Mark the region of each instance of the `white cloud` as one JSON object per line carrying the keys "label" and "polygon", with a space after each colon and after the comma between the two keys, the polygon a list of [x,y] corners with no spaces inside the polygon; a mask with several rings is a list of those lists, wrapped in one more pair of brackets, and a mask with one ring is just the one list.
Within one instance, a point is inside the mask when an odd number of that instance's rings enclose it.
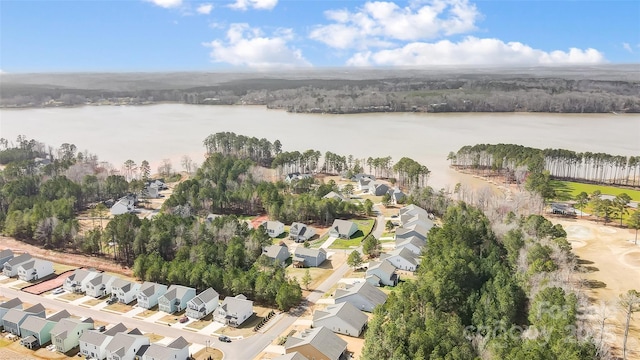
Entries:
{"label": "white cloud", "polygon": [[279,0],[236,0],[235,2],[229,5],[230,8],[238,10],[247,10],[251,8],[259,10],[270,10],[274,8],[277,4]]}
{"label": "white cloud", "polygon": [[213,6],[214,5],[206,3],[208,4],[201,4],[201,5],[197,7],[196,11],[200,14],[206,15],[210,14],[213,8]]}
{"label": "white cloud", "polygon": [[225,63],[237,66],[243,66],[260,69],[275,68],[307,67],[311,65],[303,56],[301,51],[289,45],[288,41],[292,40],[294,36],[292,29],[278,29],[270,36],[266,36],[261,29],[251,27],[245,23],[230,24],[226,37],[226,41],[215,40],[202,45],[212,48],[210,55],[214,62]]}
{"label": "white cloud", "polygon": [[351,12],[345,9],[325,11],[325,17],[334,23],[316,26],[310,33],[310,38],[324,43],[338,49],[377,47],[389,47],[391,41],[414,41],[438,38],[444,36],[466,33],[476,29],[476,22],[481,16],[476,7],[467,0],[432,0],[427,3],[419,1],[411,2],[407,7],[401,7],[393,2],[379,1],[367,2],[355,12]]}
{"label": "white cloud", "polygon": [[417,42],[410,43],[400,48],[380,50],[376,52],[364,51],[356,53],[347,61],[347,65],[356,66],[412,66],[435,65],[543,65],[566,64],[590,64],[607,62],[603,54],[597,50],[591,48],[585,49],[570,48],[567,52],[558,50],[549,52],[543,51],[518,42],[505,43],[499,39],[468,37],[458,43],[444,40],[433,43]]}
{"label": "white cloud", "polygon": [[634,52],[632,47],[629,43],[623,42],[622,45],[625,50],[631,53],[633,53]]}
{"label": "white cloud", "polygon": [[144,0],[150,2],[158,6],[165,8],[173,8],[181,6],[183,2],[183,0]]}

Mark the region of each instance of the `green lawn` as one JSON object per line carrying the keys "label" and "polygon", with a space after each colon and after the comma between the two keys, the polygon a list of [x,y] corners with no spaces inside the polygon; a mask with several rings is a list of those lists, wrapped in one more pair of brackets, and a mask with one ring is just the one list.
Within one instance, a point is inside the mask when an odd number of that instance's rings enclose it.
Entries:
{"label": "green lawn", "polygon": [[559,181],[553,180],[552,185],[557,195],[557,200],[567,201],[575,199],[575,196],[585,191],[587,194],[591,194],[598,189],[603,194],[616,196],[622,193],[625,193],[630,196],[633,201],[640,201],[640,191],[610,186],[588,184],[564,181]]}
{"label": "green lawn", "polygon": [[369,234],[372,230],[376,220],[370,219],[365,219],[363,220],[353,220],[353,222],[357,224],[358,230],[351,239],[336,239],[332,245],[328,248],[335,249],[348,249],[354,247],[358,247],[365,236]]}

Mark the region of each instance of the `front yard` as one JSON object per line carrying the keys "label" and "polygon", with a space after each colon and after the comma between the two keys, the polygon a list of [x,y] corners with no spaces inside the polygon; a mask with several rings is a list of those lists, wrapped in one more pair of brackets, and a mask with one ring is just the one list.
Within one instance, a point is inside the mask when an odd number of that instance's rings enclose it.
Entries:
{"label": "front yard", "polygon": [[255,334],[254,328],[261,320],[267,316],[269,312],[273,310],[272,308],[268,308],[259,306],[254,306],[254,314],[247,320],[237,328],[226,326],[218,330],[217,333],[218,334],[226,335],[232,338],[237,337],[247,337],[251,336]]}
{"label": "front yard", "polygon": [[351,239],[336,239],[333,244],[328,248],[332,249],[349,249],[358,247],[363,239],[369,234],[370,234],[375,224],[375,219],[361,219],[359,220],[352,220],[358,227],[358,231],[353,235]]}

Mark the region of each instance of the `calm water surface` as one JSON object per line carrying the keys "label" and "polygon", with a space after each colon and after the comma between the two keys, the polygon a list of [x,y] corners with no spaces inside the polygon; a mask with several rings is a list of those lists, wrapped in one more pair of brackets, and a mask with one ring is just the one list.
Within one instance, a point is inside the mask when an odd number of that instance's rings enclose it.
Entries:
{"label": "calm water surface", "polygon": [[0,110],[0,136],[12,140],[21,134],[56,147],[65,142],[74,144],[81,150],[86,149],[118,167],[127,159],[133,159],[138,164],[145,159],[151,162],[153,170],[163,158],[173,159],[174,168],[179,168],[179,158],[186,153],[199,163],[203,160],[204,148],[201,141],[210,134],[224,131],[282,141],[284,151],[313,149],[358,157],[377,157],[392,156],[395,161],[406,155],[426,165],[432,172],[430,184],[438,188],[473,180],[449,170],[446,158],[449,151],[457,151],[461,146],[482,143],[513,143],[542,148],[549,147],[624,155],[640,155],[640,115],[588,114],[480,114],[476,113],[440,114],[403,113],[342,115],[296,114],[255,106],[201,106],[172,104],[136,107],[117,106],[15,110]]}

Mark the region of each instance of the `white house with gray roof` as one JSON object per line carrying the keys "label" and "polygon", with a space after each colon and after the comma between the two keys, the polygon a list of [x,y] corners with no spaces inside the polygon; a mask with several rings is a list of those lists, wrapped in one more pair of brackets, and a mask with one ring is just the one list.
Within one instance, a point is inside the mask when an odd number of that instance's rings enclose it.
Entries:
{"label": "white house with gray roof", "polygon": [[303,246],[298,246],[295,251],[293,260],[294,266],[299,267],[317,267],[321,265],[327,258],[327,253],[324,248],[314,249],[310,248],[306,248]]}
{"label": "white house with gray roof", "polygon": [[273,238],[277,237],[283,233],[284,231],[284,225],[282,222],[278,221],[265,221],[260,225],[264,227],[269,237]]}
{"label": "white house with gray roof", "polygon": [[336,333],[355,337],[359,337],[363,330],[369,318],[361,311],[349,302],[344,302],[339,304],[329,306],[323,310],[316,310],[313,314],[313,327],[325,327]]}
{"label": "white house with gray roof", "polygon": [[206,316],[214,311],[218,307],[219,303],[219,294],[213,288],[209,288],[199,294],[195,297],[187,302],[186,314],[189,318],[200,319]]}
{"label": "white house with gray roof", "polygon": [[5,249],[1,251],[0,252],[0,267],[3,267],[6,262],[10,260],[14,257],[13,251],[10,249]]}
{"label": "white house with gray roof", "polygon": [[35,316],[29,316],[22,324],[20,327],[22,340],[21,341],[22,345],[30,349],[36,349],[51,341],[51,331],[56,324],[56,322],[51,320]]}
{"label": "white house with gray roof", "polygon": [[196,289],[180,285],[171,285],[165,294],[159,297],[158,302],[159,310],[171,314],[185,309],[189,300],[193,299],[196,295]]}
{"label": "white house with gray roof", "polygon": [[389,188],[390,189],[388,185],[382,182],[376,181],[374,181],[369,184],[369,186],[368,190],[369,194],[376,196],[382,196],[389,192]]}
{"label": "white house with gray roof", "polygon": [[382,259],[384,260],[378,261],[371,261],[368,268],[366,272],[366,281],[370,282],[373,286],[396,286],[399,280],[399,276],[395,273],[396,269],[389,261]]}
{"label": "white house with gray roof", "polygon": [[304,242],[312,238],[316,233],[315,229],[302,223],[295,222],[290,226],[289,237],[290,239],[296,242]]}
{"label": "white house with gray roof", "polygon": [[400,227],[396,229],[395,233],[395,237],[396,243],[400,239],[407,239],[411,237],[417,237],[425,242],[427,239],[427,234],[429,230],[417,224],[411,227]]}
{"label": "white house with gray roof", "polygon": [[37,304],[23,310],[15,308],[10,310],[4,315],[2,319],[3,327],[4,331],[16,335],[21,336],[21,331],[20,327],[27,318],[33,316],[42,318],[46,317],[44,305]]}
{"label": "white house with gray roof", "polygon": [[333,237],[346,239],[350,239],[352,235],[358,231],[358,226],[353,222],[345,220],[335,219],[331,227],[329,234]]}
{"label": "white house with gray roof", "polygon": [[405,248],[413,253],[414,255],[419,256],[422,252],[422,250],[426,244],[426,242],[418,237],[414,236],[404,239],[402,238],[396,239],[396,249],[400,249]]}
{"label": "white house with gray roof", "polygon": [[86,295],[98,298],[112,293],[112,285],[116,278],[117,277],[102,273],[87,282],[85,287],[84,287]]}
{"label": "white house with gray roof", "polygon": [[327,199],[331,199],[341,201],[348,201],[348,198],[340,194],[333,191],[330,192],[323,196],[323,198]]}
{"label": "white house with gray roof", "polygon": [[79,337],[86,331],[94,328],[94,320],[90,318],[83,319],[67,318],[59,321],[51,331],[51,341],[54,346],[55,344],[56,351],[65,353],[79,345]]}
{"label": "white house with gray roof", "polygon": [[127,333],[119,333],[114,336],[106,347],[106,359],[111,360],[135,360],[137,352],[144,346],[149,346],[150,342],[149,337],[144,336],[139,330],[135,329]]}
{"label": "white house with gray roof", "polygon": [[349,302],[361,311],[372,312],[376,306],[384,304],[386,302],[387,296],[384,292],[365,281],[348,286],[344,289],[337,289],[334,296],[334,300],[335,304],[339,304],[343,302]]}
{"label": "white house with gray roof", "polygon": [[111,285],[111,289],[112,297],[117,297],[118,301],[125,304],[128,304],[135,300],[141,286],[140,283],[133,282],[120,278],[116,278]]}
{"label": "white house with gray roof", "polygon": [[165,285],[152,282],[144,282],[141,287],[137,295],[137,306],[143,308],[150,309],[158,304],[158,299],[162,296],[167,292],[168,287]]}
{"label": "white house with gray roof", "polygon": [[9,260],[4,264],[3,269],[3,274],[8,277],[13,277],[18,275],[18,270],[19,266],[28,262],[33,259],[31,255],[26,253],[18,256],[14,256],[11,260]]}
{"label": "white house with gray roof", "polygon": [[50,275],[54,273],[53,267],[53,263],[49,261],[33,258],[32,260],[22,264],[18,266],[18,278],[23,281],[36,281]]}
{"label": "white house with gray roof", "polygon": [[17,309],[21,310],[23,309],[23,305],[22,300],[16,297],[16,298],[11,299],[4,302],[0,303],[0,326],[3,326],[2,321],[2,320],[8,311],[12,309]]}
{"label": "white house with gray roof", "polygon": [[416,255],[408,249],[404,248],[396,248],[396,249],[386,254],[382,254],[380,257],[380,260],[385,260],[392,264],[396,269],[404,270],[409,271],[415,271],[419,265],[419,261],[416,259]]}
{"label": "white house with gray roof", "polygon": [[223,302],[216,310],[214,314],[214,320],[223,324],[235,327],[240,325],[253,315],[253,301],[248,300],[244,295],[240,294],[233,297],[227,296]]}
{"label": "white house with gray roof", "polygon": [[288,248],[284,243],[279,245],[273,245],[267,246],[263,248],[263,254],[271,263],[275,263],[281,266],[284,266],[286,261],[290,256]]}
{"label": "white house with gray roof", "polygon": [[297,352],[309,359],[316,359],[338,360],[344,357],[347,347],[347,342],[339,337],[326,327],[319,327],[305,330],[296,336],[292,336],[287,339],[284,345],[286,353]]}
{"label": "white house with gray roof", "polygon": [[81,269],[83,268],[74,270],[73,274],[66,278],[63,284],[63,289],[69,292],[74,293],[78,293],[85,292],[86,286],[89,281],[99,275],[100,273],[94,269]]}
{"label": "white house with gray roof", "polygon": [[106,347],[117,333],[123,333],[127,331],[126,325],[119,323],[103,332],[96,330],[90,330],[86,331],[80,336],[79,341],[80,353],[84,355],[87,358],[92,358],[98,360],[105,360],[107,355]]}
{"label": "white house with gray roof", "polygon": [[189,358],[189,343],[182,337],[178,337],[166,346],[155,343],[150,345],[143,354],[141,360],[181,360]]}

